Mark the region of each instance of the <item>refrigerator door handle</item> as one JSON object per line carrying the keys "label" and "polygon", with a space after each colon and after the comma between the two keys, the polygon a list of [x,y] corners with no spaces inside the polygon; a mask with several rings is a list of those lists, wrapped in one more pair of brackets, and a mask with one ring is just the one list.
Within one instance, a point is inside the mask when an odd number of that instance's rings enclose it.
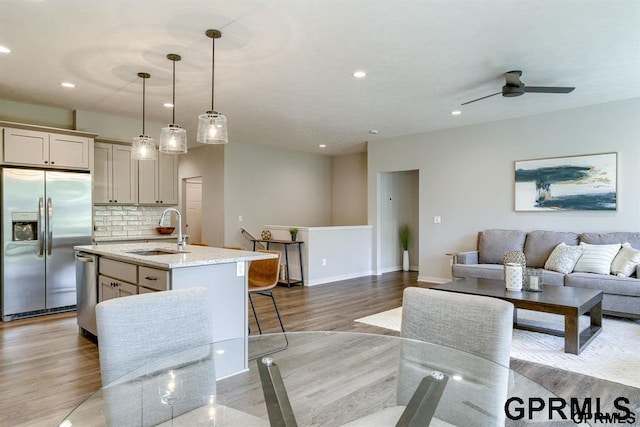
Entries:
{"label": "refrigerator door handle", "polygon": [[48,236],[47,237],[47,254],[50,255],[52,254],[52,246],[53,234],[52,229],[53,209],[52,202],[51,198],[47,198],[47,220],[46,227]]}
{"label": "refrigerator door handle", "polygon": [[39,197],[39,201],[37,219],[37,225],[39,228],[38,232],[39,250],[39,256],[43,256],[44,252],[45,238],[45,229],[43,225],[44,207],[44,201],[43,197]]}

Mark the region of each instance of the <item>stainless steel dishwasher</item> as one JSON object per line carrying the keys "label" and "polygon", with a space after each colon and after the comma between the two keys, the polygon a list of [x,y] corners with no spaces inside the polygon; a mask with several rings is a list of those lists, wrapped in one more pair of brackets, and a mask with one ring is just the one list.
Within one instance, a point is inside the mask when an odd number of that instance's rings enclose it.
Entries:
{"label": "stainless steel dishwasher", "polygon": [[97,338],[97,332],[95,308],[98,301],[97,276],[97,256],[92,254],[81,252],[76,252],[75,257],[77,302],[77,322],[82,334],[85,330]]}

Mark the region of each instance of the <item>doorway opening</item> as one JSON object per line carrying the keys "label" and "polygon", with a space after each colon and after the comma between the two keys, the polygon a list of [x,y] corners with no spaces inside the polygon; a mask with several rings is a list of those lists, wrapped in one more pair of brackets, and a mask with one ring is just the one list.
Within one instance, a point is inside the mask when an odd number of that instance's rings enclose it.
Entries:
{"label": "doorway opening", "polygon": [[189,244],[202,243],[202,176],[183,179],[183,193],[185,196],[185,225],[186,233],[189,237]]}

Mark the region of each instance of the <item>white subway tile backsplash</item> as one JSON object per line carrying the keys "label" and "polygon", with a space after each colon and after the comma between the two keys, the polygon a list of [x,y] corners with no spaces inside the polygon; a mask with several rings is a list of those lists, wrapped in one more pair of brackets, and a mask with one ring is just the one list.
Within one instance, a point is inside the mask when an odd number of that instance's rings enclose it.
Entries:
{"label": "white subway tile backsplash", "polygon": [[[122,205],[106,206],[100,206],[94,206],[94,237],[118,237],[129,236],[133,237],[148,236],[156,236],[155,228],[165,207]],[[168,215],[165,221],[166,225],[170,225],[170,219]]]}

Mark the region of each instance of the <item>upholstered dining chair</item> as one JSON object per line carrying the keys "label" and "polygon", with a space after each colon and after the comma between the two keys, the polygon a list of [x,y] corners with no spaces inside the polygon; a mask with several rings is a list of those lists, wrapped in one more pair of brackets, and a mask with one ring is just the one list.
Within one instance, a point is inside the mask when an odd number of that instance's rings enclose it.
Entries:
{"label": "upholstered dining chair", "polygon": [[[216,393],[216,380],[214,359],[210,353],[213,336],[212,316],[206,288],[185,289],[141,294],[103,301],[96,306],[99,358],[108,425],[157,425],[176,416],[193,417],[197,412],[211,409],[210,397]],[[132,383],[118,380],[122,376],[137,369],[153,372],[172,367],[178,360],[180,365],[181,393],[189,398],[167,405],[162,398],[162,389],[163,379],[151,376]],[[225,406],[215,404],[216,410],[222,417],[221,424],[236,425],[269,425],[266,421]],[[163,366],[163,358],[172,354],[171,366]]]}
{"label": "upholstered dining chair", "polygon": [[[348,427],[363,427],[395,425],[401,416],[423,377],[425,369],[434,371],[447,370],[452,366],[465,366],[464,376],[459,380],[449,379],[436,409],[431,425],[469,425],[500,426],[504,425],[503,405],[507,398],[509,375],[509,366],[513,316],[513,304],[492,298],[412,287],[404,289],[403,298],[401,336],[459,350],[459,354],[444,350],[441,357],[436,349],[425,355],[423,347],[403,344],[398,376],[396,405],[349,423]],[[493,384],[490,394],[481,384]],[[458,402],[464,402],[468,407],[461,407]]]}

